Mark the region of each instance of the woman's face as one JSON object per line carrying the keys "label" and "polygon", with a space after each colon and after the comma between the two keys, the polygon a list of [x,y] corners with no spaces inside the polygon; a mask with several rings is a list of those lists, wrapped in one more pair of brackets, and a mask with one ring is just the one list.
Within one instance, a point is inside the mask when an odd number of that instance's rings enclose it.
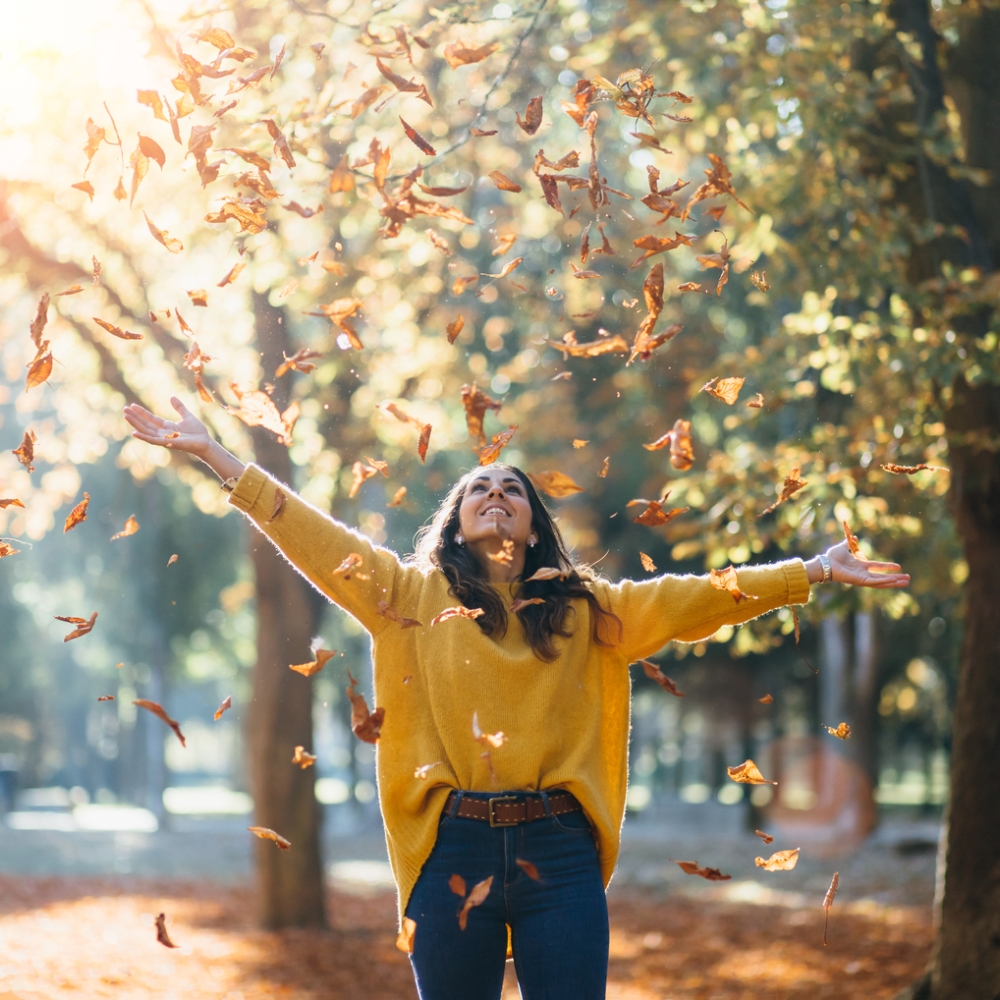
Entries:
{"label": "woman's face", "polygon": [[532,512],[525,488],[520,478],[509,470],[494,468],[485,468],[474,476],[467,488],[459,509],[460,532],[466,544],[472,546],[481,545],[491,552],[500,548],[504,540],[511,539],[518,551],[536,538],[532,528]]}

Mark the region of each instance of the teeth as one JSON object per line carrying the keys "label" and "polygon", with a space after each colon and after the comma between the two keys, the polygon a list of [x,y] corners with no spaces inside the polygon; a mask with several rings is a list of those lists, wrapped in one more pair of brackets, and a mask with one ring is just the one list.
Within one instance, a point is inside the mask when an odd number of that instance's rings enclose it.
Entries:
{"label": "teeth", "polygon": [[505,516],[509,516],[505,510],[501,508],[497,507],[491,507],[484,512],[484,516],[489,516],[493,514],[501,514]]}

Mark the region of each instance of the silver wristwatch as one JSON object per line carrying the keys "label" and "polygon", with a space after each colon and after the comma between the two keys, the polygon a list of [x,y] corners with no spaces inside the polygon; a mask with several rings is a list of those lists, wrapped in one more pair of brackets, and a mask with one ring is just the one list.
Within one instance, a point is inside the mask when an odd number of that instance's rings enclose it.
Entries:
{"label": "silver wristwatch", "polygon": [[833,577],[832,565],[829,557],[825,554],[819,554],[818,558],[823,571],[822,583],[827,583],[832,581]]}

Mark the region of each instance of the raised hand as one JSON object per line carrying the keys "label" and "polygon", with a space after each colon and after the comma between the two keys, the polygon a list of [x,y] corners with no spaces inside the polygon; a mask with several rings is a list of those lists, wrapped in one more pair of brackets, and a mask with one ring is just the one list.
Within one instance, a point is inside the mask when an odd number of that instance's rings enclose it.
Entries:
{"label": "raised hand", "polygon": [[165,420],[136,403],[130,404],[123,409],[125,419],[134,428],[132,436],[147,443],[175,450],[186,452],[203,459],[207,459],[212,440],[206,427],[175,395],[169,400],[182,419],[175,421]]}
{"label": "raised hand", "polygon": [[862,586],[883,589],[891,588],[896,589],[908,586],[910,582],[909,574],[902,573],[900,565],[895,563],[863,560],[852,554],[846,540],[828,549],[825,554],[829,558],[833,574],[833,581],[856,586]]}

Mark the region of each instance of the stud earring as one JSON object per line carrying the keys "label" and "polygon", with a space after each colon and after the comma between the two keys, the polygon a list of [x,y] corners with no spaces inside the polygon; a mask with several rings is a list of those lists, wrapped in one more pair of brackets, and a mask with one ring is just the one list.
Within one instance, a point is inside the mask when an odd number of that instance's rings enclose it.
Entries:
{"label": "stud earring", "polygon": [[537,539],[533,536],[528,539],[528,543],[527,543],[529,547],[535,547],[537,543]]}
{"label": "stud earring", "polygon": [[459,532],[454,536],[454,540],[456,544],[460,545],[460,546],[465,544],[465,540],[463,535]]}

